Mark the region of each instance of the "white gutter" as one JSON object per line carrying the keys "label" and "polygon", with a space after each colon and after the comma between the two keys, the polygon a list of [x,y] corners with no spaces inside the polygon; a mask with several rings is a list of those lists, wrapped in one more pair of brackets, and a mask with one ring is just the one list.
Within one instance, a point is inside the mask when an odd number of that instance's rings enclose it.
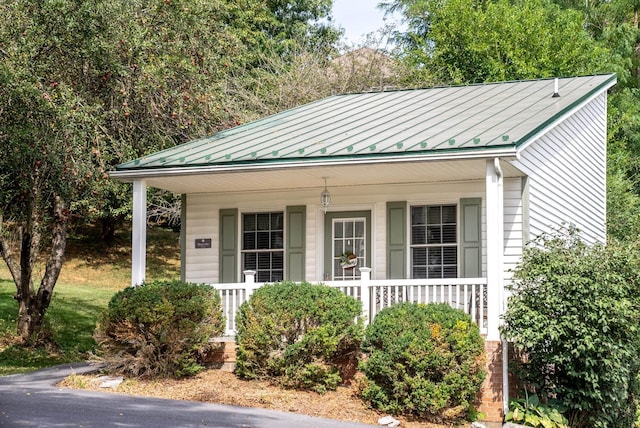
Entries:
{"label": "white gutter", "polygon": [[[508,344],[504,337],[501,335],[502,353],[502,373],[503,407],[503,414],[507,414],[509,410],[509,391],[508,368]],[[504,175],[500,165],[500,158],[494,158],[494,167],[496,175],[500,178]],[[504,289],[503,287],[499,290],[502,314],[505,310]]]}
{"label": "white gutter", "polygon": [[509,411],[509,391],[508,368],[508,344],[504,337],[502,337],[502,366],[503,386],[502,384],[503,392],[503,414],[506,415]]}
{"label": "white gutter", "polygon": [[124,181],[152,177],[182,176],[221,173],[236,173],[267,170],[284,170],[288,169],[333,166],[370,165],[385,163],[404,163],[482,159],[501,157],[508,157],[515,158],[518,154],[515,148],[490,150],[453,156],[444,154],[427,156],[423,155],[411,156],[393,156],[381,158],[366,158],[362,159],[352,158],[340,160],[295,161],[291,162],[281,161],[277,163],[270,162],[254,164],[210,165],[194,167],[187,166],[164,168],[163,167],[119,170],[109,172],[110,177]]}
{"label": "white gutter", "polygon": [[496,174],[498,178],[502,178],[503,177],[503,173],[500,164],[500,159],[498,158],[494,158],[494,167]]}

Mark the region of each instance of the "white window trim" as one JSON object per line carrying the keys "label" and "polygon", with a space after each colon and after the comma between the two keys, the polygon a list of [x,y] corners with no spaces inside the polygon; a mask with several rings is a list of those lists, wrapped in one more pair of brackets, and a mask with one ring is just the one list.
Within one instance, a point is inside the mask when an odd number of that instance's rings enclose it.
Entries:
{"label": "white window trim", "polygon": [[[243,250],[243,232],[244,234],[243,223],[244,215],[249,214],[282,213],[283,217],[283,246],[282,250],[283,258],[283,280],[287,272],[286,259],[287,258],[286,251],[287,228],[286,227],[286,207],[279,207],[271,209],[267,208],[266,209],[261,207],[260,209],[248,209],[238,210],[238,234],[237,238],[238,240],[237,247],[238,255],[237,259],[238,267],[238,271],[241,278],[239,282],[242,282],[244,257],[243,256],[247,251]],[[261,250],[265,252],[271,252],[274,250]],[[253,252],[260,252],[260,250],[256,250]]]}
{"label": "white window trim", "polygon": [[422,206],[435,206],[454,205],[456,208],[456,243],[455,245],[457,249],[456,254],[456,278],[460,277],[461,248],[460,244],[461,226],[460,199],[464,196],[462,196],[455,200],[444,200],[438,199],[425,201],[421,200],[408,201],[407,204],[406,220],[407,228],[406,226],[407,257],[406,255],[407,263],[406,270],[408,278],[413,278],[413,274],[411,254],[412,247],[411,240],[411,229],[412,225],[411,221],[411,211],[413,207]]}

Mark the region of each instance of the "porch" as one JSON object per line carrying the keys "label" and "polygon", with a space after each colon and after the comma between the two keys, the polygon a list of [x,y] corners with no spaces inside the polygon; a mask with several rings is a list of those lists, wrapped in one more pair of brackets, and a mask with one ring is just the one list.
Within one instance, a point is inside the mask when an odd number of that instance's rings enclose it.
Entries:
{"label": "porch", "polygon": [[[376,165],[375,174],[370,166],[357,165],[307,168],[302,170],[248,171],[243,179],[215,186],[208,180],[219,179],[220,175],[205,176],[206,187],[198,187],[192,176],[177,176],[175,184],[195,186],[194,193],[187,193],[186,188],[173,188],[183,194],[182,277],[185,281],[212,284],[220,293],[227,322],[226,335],[234,335],[236,311],[252,291],[268,282],[286,279],[326,284],[354,297],[363,303],[363,314],[369,322],[383,309],[397,302],[446,303],[470,314],[488,340],[499,340],[499,317],[503,310],[503,282],[505,273],[518,256],[521,242],[521,180],[517,170],[498,158],[461,160],[420,164],[403,164],[401,169],[388,163]],[[146,191],[148,183],[163,188],[161,183],[140,179],[133,182],[134,200],[132,285],[144,283],[146,250]],[[452,242],[436,243],[435,264],[426,256],[425,237],[430,225],[421,224],[420,210],[427,212],[432,208],[450,211],[448,219],[432,226],[435,231],[446,230]],[[248,250],[244,247],[247,236],[258,233],[247,225],[250,219],[269,215],[269,233],[263,241],[278,248]],[[331,204],[326,211],[317,203],[321,189],[312,187],[324,174],[346,184],[330,186]],[[246,262],[248,253],[272,256],[268,267],[277,274],[267,279],[259,273],[252,274],[246,270],[257,269]],[[339,256],[349,251],[357,253],[358,274],[346,275],[336,265]],[[334,226],[344,224],[361,231],[364,235],[337,235]],[[464,172],[464,180],[452,182],[445,177],[456,169]],[[504,212],[505,197],[504,180],[507,176],[508,213]],[[433,275],[423,272],[434,266],[442,271]],[[385,184],[393,170],[396,182]],[[509,234],[505,241],[505,227]]]}
{"label": "porch", "polygon": [[[359,280],[343,281],[323,281],[322,284],[338,289],[344,293],[362,302],[365,325],[369,324],[381,310],[400,302],[431,303],[446,303],[455,309],[459,309],[470,315],[473,320],[480,328],[481,333],[486,335],[488,330],[487,304],[488,290],[486,278],[423,279],[403,279],[373,280],[370,276],[371,269],[363,266],[360,270],[361,277]],[[255,282],[255,271],[244,271],[245,282],[241,283],[211,284],[220,292],[222,308],[226,319],[225,335],[234,336],[236,332],[235,325],[237,311],[242,303],[246,301],[256,289],[266,284]]]}

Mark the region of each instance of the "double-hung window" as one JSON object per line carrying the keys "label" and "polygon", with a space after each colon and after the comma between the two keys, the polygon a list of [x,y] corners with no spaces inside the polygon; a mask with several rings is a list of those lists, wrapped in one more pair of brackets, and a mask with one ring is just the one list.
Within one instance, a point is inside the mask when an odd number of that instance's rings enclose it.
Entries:
{"label": "double-hung window", "polygon": [[411,207],[411,269],[413,278],[456,278],[458,274],[457,212],[457,205],[424,205]]}
{"label": "double-hung window", "polygon": [[274,282],[283,280],[284,270],[284,216],[283,212],[268,212],[266,213],[246,213],[242,215],[242,264],[243,270],[256,270],[256,282]]}

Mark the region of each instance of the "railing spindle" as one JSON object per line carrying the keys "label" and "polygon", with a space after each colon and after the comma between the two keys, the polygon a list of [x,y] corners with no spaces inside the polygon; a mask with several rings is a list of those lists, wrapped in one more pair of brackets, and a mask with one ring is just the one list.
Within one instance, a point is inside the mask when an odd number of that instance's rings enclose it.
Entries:
{"label": "railing spindle", "polygon": [[471,309],[471,315],[473,320],[477,323],[478,323],[477,315],[476,310],[476,300],[477,296],[476,291],[476,285],[474,284],[470,286],[472,287],[472,288]]}

